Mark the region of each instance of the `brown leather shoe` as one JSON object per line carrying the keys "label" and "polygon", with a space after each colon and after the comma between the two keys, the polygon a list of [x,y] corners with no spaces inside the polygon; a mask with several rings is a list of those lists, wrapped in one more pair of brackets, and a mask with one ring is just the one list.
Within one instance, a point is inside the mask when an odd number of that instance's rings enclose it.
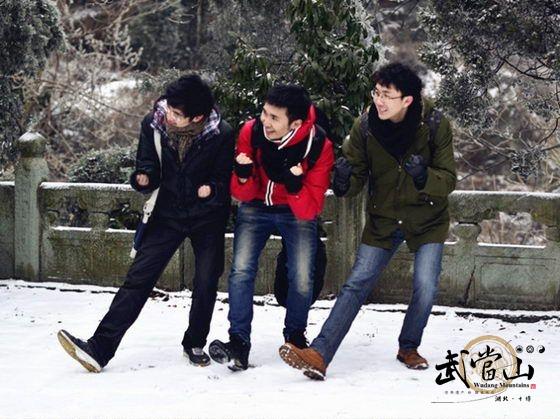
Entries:
{"label": "brown leather shoe", "polygon": [[286,343],[279,348],[279,353],[282,360],[292,367],[303,371],[304,375],[315,380],[325,380],[326,368],[323,358],[320,353],[315,350],[316,349],[308,348],[301,349],[290,343]]}
{"label": "brown leather shoe", "polygon": [[397,359],[411,369],[422,370],[427,369],[429,365],[426,359],[421,356],[417,351],[417,349],[399,349],[397,356]]}

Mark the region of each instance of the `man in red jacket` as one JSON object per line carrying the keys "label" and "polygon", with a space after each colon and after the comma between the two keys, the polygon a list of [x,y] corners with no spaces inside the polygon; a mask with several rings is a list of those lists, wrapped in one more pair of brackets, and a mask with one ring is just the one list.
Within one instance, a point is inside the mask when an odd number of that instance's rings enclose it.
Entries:
{"label": "man in red jacket", "polygon": [[216,340],[209,347],[210,356],[218,363],[232,362],[231,370],[247,370],[253,309],[254,284],[258,268],[258,258],[269,237],[274,231],[278,231],[286,244],[288,277],[287,309],[283,332],[285,341],[302,348],[307,346],[305,335],[308,312],[312,301],[313,277],[317,232],[317,218],[323,208],[325,193],[329,185],[330,175],[334,160],[332,144],[316,121],[316,110],[304,89],[294,85],[277,85],[267,93],[260,118],[251,120],[244,124],[238,137],[234,173],[230,184],[232,196],[241,202],[238,210],[235,231],[232,269],[229,278],[229,301],[230,341],[226,343]]}

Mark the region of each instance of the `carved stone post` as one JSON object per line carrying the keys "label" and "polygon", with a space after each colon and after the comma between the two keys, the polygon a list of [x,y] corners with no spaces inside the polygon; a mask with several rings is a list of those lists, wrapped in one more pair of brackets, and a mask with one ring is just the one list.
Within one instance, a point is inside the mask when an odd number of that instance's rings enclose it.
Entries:
{"label": "carved stone post", "polygon": [[475,250],[477,246],[477,238],[481,231],[480,225],[473,223],[459,223],[453,228],[453,232],[459,239],[455,256],[456,259],[455,264],[457,271],[455,277],[455,293],[457,297],[457,303],[461,305],[469,305],[469,300],[472,293],[472,286],[475,279]]}
{"label": "carved stone post", "polygon": [[361,237],[365,218],[365,195],[361,194],[354,198],[337,198],[335,202],[335,215],[332,227],[332,234],[329,238],[327,250],[328,264],[328,269],[326,273],[324,292],[337,293],[348,277],[352,267],[357,249],[361,241]]}
{"label": "carved stone post", "polygon": [[21,154],[15,173],[15,276],[22,279],[33,280],[40,280],[40,253],[41,219],[39,203],[39,185],[48,178],[48,168],[44,156],[46,141],[44,137],[37,133],[25,133],[17,142],[17,147]]}

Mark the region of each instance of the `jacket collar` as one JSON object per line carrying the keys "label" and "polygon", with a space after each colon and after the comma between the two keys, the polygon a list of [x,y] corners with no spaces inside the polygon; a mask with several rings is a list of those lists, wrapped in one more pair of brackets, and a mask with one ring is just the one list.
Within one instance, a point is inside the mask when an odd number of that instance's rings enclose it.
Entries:
{"label": "jacket collar", "polygon": [[[214,108],[206,120],[202,131],[192,141],[205,140],[220,133],[219,126],[221,120],[221,116],[218,111]],[[150,125],[153,129],[159,131],[167,139],[167,134],[165,124],[166,100],[162,100],[157,102],[154,108],[152,120]]]}
{"label": "jacket collar", "polygon": [[279,144],[278,149],[292,146],[313,137],[315,133],[315,129],[316,113],[314,105],[311,105],[309,108],[307,118],[303,121],[301,126],[287,133],[278,144]]}
{"label": "jacket collar", "polygon": [[[425,146],[429,142],[430,138],[429,139],[430,134],[428,125],[426,122],[427,117],[434,106],[430,100],[422,97],[422,118],[420,124],[419,124],[415,134],[415,138],[403,156],[403,161],[407,159],[411,154],[415,154]],[[382,147],[377,138],[372,134],[371,129],[368,129],[368,135],[372,137],[382,150],[390,156],[394,158],[391,154]],[[370,106],[366,110],[366,116],[369,111]]]}

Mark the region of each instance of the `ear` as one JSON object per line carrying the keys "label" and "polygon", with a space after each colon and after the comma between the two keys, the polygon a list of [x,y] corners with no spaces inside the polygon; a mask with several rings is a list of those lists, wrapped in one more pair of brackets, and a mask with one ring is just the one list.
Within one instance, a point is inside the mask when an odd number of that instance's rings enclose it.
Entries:
{"label": "ear", "polygon": [[194,123],[198,123],[202,121],[204,118],[204,116],[202,115],[197,115],[192,118],[192,120]]}
{"label": "ear", "polygon": [[290,129],[296,129],[300,127],[303,123],[303,121],[302,119],[298,119],[293,121],[292,121],[289,126]]}
{"label": "ear", "polygon": [[403,98],[405,107],[409,107],[413,102],[414,100],[413,96],[406,96]]}

